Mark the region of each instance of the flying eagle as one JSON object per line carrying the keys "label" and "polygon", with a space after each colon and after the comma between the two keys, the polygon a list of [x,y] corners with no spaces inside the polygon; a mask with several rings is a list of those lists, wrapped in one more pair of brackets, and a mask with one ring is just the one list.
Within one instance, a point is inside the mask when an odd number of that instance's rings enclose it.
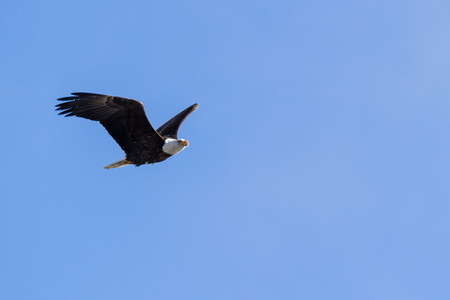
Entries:
{"label": "flying eagle", "polygon": [[72,93],[73,96],[59,98],[63,103],[56,105],[57,110],[61,110],[60,115],[80,117],[100,122],[114,139],[120,146],[126,154],[125,158],[120,160],[105,167],[107,169],[117,168],[132,164],[139,166],[143,164],[151,164],[163,161],[181,151],[190,144],[186,140],[177,138],[177,134],[180,126],[187,116],[197,109],[198,103],[194,104],[179,113],[156,130],[152,126],[145,114],[144,107],[141,102],[127,98],[98,94],[77,92],[79,93]]}

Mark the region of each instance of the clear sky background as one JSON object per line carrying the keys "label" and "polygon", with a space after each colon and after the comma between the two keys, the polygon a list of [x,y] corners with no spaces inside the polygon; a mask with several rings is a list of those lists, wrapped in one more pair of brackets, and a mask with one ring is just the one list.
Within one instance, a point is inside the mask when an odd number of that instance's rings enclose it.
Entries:
{"label": "clear sky background", "polygon": [[[2,1],[0,12],[1,189],[0,196],[0,299],[428,299],[450,299],[450,17],[450,1],[236,1],[68,1]],[[60,117],[53,109],[57,99],[73,92],[93,92],[127,97],[143,101],[150,121],[156,128],[189,105],[198,102],[200,107],[184,123],[178,135],[190,141],[190,147],[174,157],[155,165],[107,170],[102,168],[125,155],[100,124],[85,119]]]}

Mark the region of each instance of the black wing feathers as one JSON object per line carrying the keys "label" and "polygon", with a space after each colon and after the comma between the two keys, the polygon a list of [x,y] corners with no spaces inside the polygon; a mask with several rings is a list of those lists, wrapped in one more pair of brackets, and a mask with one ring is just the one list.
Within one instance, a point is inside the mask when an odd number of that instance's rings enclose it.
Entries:
{"label": "black wing feathers", "polygon": [[177,135],[179,128],[183,122],[189,115],[190,114],[197,109],[198,105],[197,103],[196,103],[187,108],[172,118],[156,130],[161,136],[166,137],[177,139]]}
{"label": "black wing feathers", "polygon": [[71,93],[75,96],[71,96],[57,99],[65,102],[57,105],[57,110],[61,110],[60,114],[67,116],[76,116],[100,122],[114,139],[127,154],[131,152],[151,149],[158,146],[162,146],[164,142],[163,138],[156,132],[148,120],[145,113],[143,105],[138,101],[126,98],[90,93]]}

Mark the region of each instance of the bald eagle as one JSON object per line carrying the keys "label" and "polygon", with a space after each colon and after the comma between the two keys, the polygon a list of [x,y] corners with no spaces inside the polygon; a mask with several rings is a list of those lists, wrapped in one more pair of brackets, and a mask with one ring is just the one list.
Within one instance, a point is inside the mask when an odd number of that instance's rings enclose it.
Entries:
{"label": "bald eagle", "polygon": [[163,161],[181,151],[190,144],[185,139],[178,139],[177,135],[180,126],[187,116],[197,109],[198,103],[194,104],[179,113],[156,130],[152,126],[145,114],[144,107],[141,102],[127,98],[98,94],[77,92],[68,97],[59,98],[63,103],[56,105],[56,109],[61,111],[58,115],[73,116],[80,117],[100,122],[114,139],[120,146],[126,154],[125,158],[120,160],[105,167],[107,169],[117,168],[132,164],[139,166],[143,164],[152,164]]}

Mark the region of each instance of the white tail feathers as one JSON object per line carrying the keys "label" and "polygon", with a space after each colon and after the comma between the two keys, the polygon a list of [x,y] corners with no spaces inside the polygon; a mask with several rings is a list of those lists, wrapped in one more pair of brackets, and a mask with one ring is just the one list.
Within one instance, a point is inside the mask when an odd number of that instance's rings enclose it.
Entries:
{"label": "white tail feathers", "polygon": [[126,157],[116,162],[111,164],[104,167],[106,169],[110,169],[122,167],[133,163],[127,160],[126,161]]}

